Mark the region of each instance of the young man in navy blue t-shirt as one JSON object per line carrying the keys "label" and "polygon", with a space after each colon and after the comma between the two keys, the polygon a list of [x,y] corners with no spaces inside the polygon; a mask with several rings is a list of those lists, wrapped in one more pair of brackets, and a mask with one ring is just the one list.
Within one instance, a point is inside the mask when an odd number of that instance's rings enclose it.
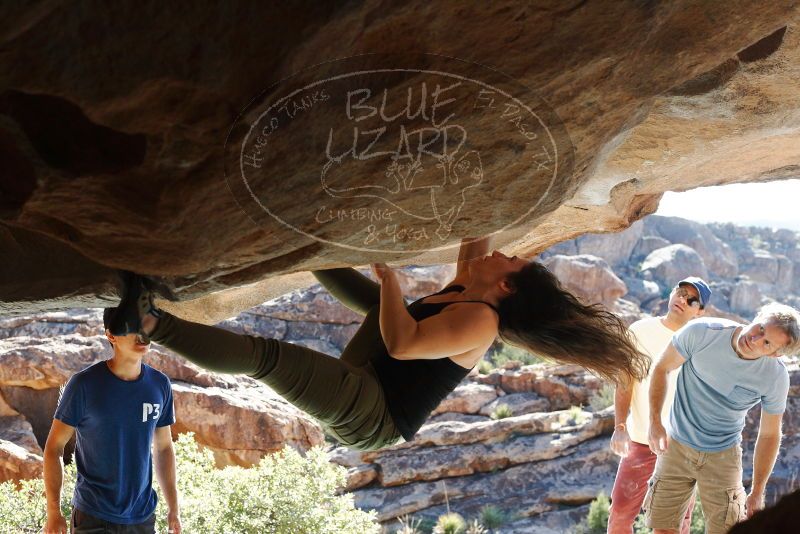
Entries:
{"label": "young man in navy blue t-shirt", "polygon": [[67,533],[66,521],[60,510],[60,498],[63,480],[62,460],[65,444],[76,434],[75,460],[78,474],[72,504],[72,532],[155,533],[156,494],[152,487],[152,464],[167,502],[169,532],[179,534],[181,530],[176,483],[176,465],[170,429],[175,421],[170,381],[164,374],[141,362],[150,342],[136,335],[114,336],[108,331],[115,309],[108,309],[104,315],[106,334],[114,349],[113,358],[92,365],[71,377],[61,395],[44,451],[44,474],[47,502],[47,520],[44,533]]}

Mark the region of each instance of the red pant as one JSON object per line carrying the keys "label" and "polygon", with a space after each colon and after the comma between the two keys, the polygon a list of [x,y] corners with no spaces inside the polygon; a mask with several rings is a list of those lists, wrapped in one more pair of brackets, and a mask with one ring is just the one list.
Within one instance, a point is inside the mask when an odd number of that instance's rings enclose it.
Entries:
{"label": "red pant", "polygon": [[[653,473],[657,457],[647,445],[631,442],[628,456],[621,459],[611,496],[611,506],[609,511],[608,534],[631,534],[635,520],[640,511],[648,486],[648,482]],[[689,534],[690,530],[691,517],[695,499],[693,494],[681,528],[681,534]]]}

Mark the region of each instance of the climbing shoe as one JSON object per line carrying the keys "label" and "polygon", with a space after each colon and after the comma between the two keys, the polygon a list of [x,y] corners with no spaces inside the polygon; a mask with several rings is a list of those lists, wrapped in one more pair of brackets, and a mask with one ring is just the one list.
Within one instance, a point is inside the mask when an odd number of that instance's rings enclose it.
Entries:
{"label": "climbing shoe", "polygon": [[141,342],[145,342],[149,339],[142,330],[142,319],[148,313],[156,317],[161,317],[161,312],[155,307],[149,281],[140,275],[126,271],[121,274],[124,285],[124,294],[119,304],[114,311],[109,327],[111,334],[117,336],[122,336],[130,334],[136,334],[140,336]]}

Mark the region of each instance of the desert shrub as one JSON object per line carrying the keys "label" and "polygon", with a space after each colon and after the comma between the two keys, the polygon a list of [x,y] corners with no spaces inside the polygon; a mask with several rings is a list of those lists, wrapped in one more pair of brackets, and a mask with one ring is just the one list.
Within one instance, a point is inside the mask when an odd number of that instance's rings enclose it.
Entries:
{"label": "desert shrub", "polygon": [[605,493],[601,491],[597,496],[596,499],[591,502],[587,516],[576,526],[575,534],[604,534],[607,529],[610,503],[608,498]]}
{"label": "desert shrub", "polygon": [[[192,436],[184,434],[175,442],[182,524],[185,532],[256,533],[294,534],[298,532],[328,534],[351,533],[356,534],[380,532],[373,513],[363,512],[355,508],[351,494],[336,495],[336,490],[344,484],[346,470],[329,462],[325,452],[317,447],[308,451],[305,457],[288,447],[278,453],[265,457],[258,466],[248,469],[237,467],[215,468],[212,452],[198,448]],[[10,483],[0,484],[0,532],[38,532],[45,522],[44,482],[40,479],[24,482],[18,492]],[[76,475],[74,467],[69,466],[65,473],[62,507],[69,523],[68,512]],[[159,499],[157,514],[157,528],[159,532],[166,532],[166,505],[158,487]]]}
{"label": "desert shrub", "polygon": [[697,498],[695,504],[692,514],[690,528],[690,534],[705,534],[706,528],[705,520],[701,502],[699,498]]}
{"label": "desert shrub", "polygon": [[537,363],[541,363],[545,361],[541,358],[532,354],[525,350],[502,342],[498,342],[489,350],[488,357],[494,367],[503,367],[507,362],[516,361],[525,365],[529,365]]}
{"label": "desert shrub", "polygon": [[615,390],[613,385],[606,383],[604,383],[602,387],[592,394],[589,400],[589,406],[593,412],[598,412],[614,404]]}
{"label": "desert shrub", "polygon": [[507,522],[509,518],[507,514],[496,506],[488,505],[481,509],[480,521],[484,526],[490,529],[497,529]]}
{"label": "desert shrub", "polygon": [[394,531],[394,534],[421,534],[422,530],[420,528],[422,521],[421,519],[416,519],[407,514],[402,516],[397,519],[400,524],[400,528]]}
{"label": "desert shrub", "polygon": [[433,534],[463,534],[466,529],[466,523],[463,517],[459,514],[451,512],[450,513],[444,514],[439,517],[433,530]]}
{"label": "desert shrub", "polygon": [[583,410],[581,406],[571,406],[568,410],[561,414],[560,419],[562,424],[565,425],[570,426],[583,424],[587,419],[587,414]]}
{"label": "desert shrub", "polygon": [[481,523],[478,519],[473,519],[468,525],[466,529],[465,534],[485,534],[489,531]]}
{"label": "desert shrub", "polygon": [[507,418],[513,416],[513,412],[511,408],[506,404],[499,404],[490,415],[491,419],[497,420]]}
{"label": "desert shrub", "polygon": [[[595,500],[590,504],[590,508],[586,518],[583,519],[577,526],[575,530],[576,534],[602,534],[606,532],[609,518],[610,501],[604,492],[600,492]],[[690,534],[705,534],[705,522],[701,504],[699,499],[697,499],[692,514],[690,530]],[[652,530],[645,526],[644,514],[639,514],[636,519],[633,530],[633,534],[650,534]]]}
{"label": "desert shrub", "polygon": [[[19,488],[11,481],[0,484],[0,532],[29,533],[39,533],[46,522],[46,503],[43,478],[21,481]],[[71,503],[76,477],[76,470],[74,464],[65,465],[61,502],[61,508],[68,525],[70,522]]]}
{"label": "desert shrub", "polygon": [[437,524],[437,520],[431,517],[423,517],[419,523],[417,527],[419,531],[423,534],[431,534],[435,528]]}
{"label": "desert shrub", "polygon": [[482,375],[488,374],[492,371],[494,367],[493,367],[492,363],[485,359],[482,359],[478,364],[478,373]]}

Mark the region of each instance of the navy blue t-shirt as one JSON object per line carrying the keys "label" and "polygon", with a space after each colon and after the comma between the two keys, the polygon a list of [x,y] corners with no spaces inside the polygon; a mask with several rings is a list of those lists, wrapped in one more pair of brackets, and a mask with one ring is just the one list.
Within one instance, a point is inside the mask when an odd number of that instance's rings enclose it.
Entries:
{"label": "navy blue t-shirt", "polygon": [[75,374],[67,383],[61,395],[55,414],[55,418],[76,429],[76,447],[75,458],[78,476],[72,504],[85,513],[118,524],[136,524],[146,521],[156,508],[157,498],[152,486],[152,456],[151,449],[155,428],[173,424],[175,420],[171,385],[168,376],[142,363],[142,371],[136,380],[126,381],[119,378],[110,371],[105,360]]}

